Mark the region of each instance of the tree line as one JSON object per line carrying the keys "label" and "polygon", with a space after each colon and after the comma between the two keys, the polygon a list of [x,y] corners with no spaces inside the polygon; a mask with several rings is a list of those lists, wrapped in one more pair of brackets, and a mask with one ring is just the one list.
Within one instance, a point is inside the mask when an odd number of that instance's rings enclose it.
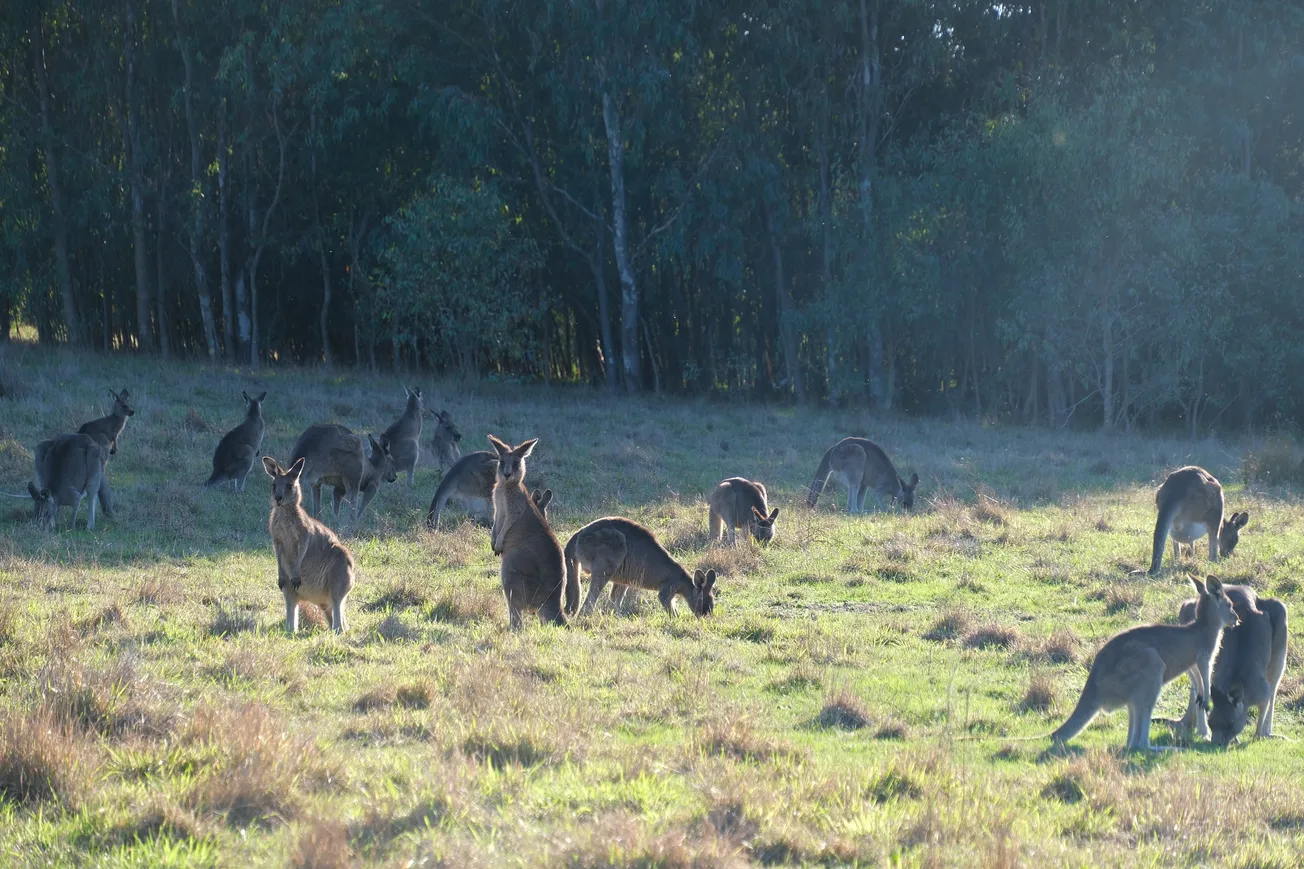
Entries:
{"label": "tree line", "polygon": [[495,377],[595,382],[614,390],[739,394],[768,400],[838,403],[1054,425],[1181,428],[1188,431],[1304,423],[1304,101],[1304,7],[1292,1],[1041,0],[1020,4],[886,0],[637,3],[623,0],[299,0],[211,4],[189,0],[19,0],[0,22],[0,335],[24,323],[44,342],[259,365],[281,361],[421,369]]}

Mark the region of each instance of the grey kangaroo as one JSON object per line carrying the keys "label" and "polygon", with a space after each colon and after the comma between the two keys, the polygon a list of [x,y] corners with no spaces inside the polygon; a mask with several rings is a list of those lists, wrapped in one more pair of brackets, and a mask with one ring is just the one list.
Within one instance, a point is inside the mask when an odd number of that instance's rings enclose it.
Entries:
{"label": "grey kangaroo", "polygon": [[[1285,669],[1287,650],[1287,609],[1279,599],[1259,598],[1251,587],[1225,584],[1224,590],[1239,619],[1239,624],[1224,631],[1220,649],[1213,666],[1211,687],[1212,711],[1206,715],[1205,706],[1199,704],[1193,677],[1187,711],[1175,724],[1187,728],[1194,727],[1201,737],[1210,737],[1214,744],[1225,746],[1238,737],[1248,722],[1248,707],[1257,707],[1256,737],[1271,737],[1277,689]],[[1183,603],[1178,620],[1184,624],[1195,621],[1198,600]]]}
{"label": "grey kangaroo", "polygon": [[87,530],[95,529],[97,501],[102,499],[107,506],[109,500],[104,475],[107,446],[89,435],[79,433],[61,435],[38,444],[35,450],[35,469],[37,484],[28,483],[28,490],[34,502],[37,523],[52,530],[56,528],[59,508],[66,505],[74,508],[71,527],[75,527],[76,519],[83,498],[88,499]]}
{"label": "grey kangaroo", "polygon": [[292,452],[293,459],[305,458],[302,484],[312,487],[313,516],[320,515],[320,491],[323,484],[333,487],[332,506],[334,519],[338,521],[340,500],[348,499],[352,513],[352,521],[356,523],[378,490],[382,481],[393,483],[397,478],[394,462],[387,443],[368,435],[371,451],[367,452],[360,437],[342,425],[324,424],[309,427],[298,439]]}
{"label": "grey kangaroo", "polygon": [[498,455],[498,467],[492,496],[494,513],[491,541],[491,549],[501,557],[500,577],[509,612],[509,621],[512,631],[522,629],[522,610],[535,610],[541,621],[566,626],[563,610],[563,595],[566,589],[566,570],[561,546],[535,500],[528,494],[524,484],[526,469],[525,461],[537,443],[535,438],[513,447],[491,435],[489,439]]}
{"label": "grey kangaroo", "polygon": [[474,451],[463,456],[444,473],[429,507],[426,526],[432,530],[437,528],[440,516],[449,502],[459,503],[471,515],[484,522],[492,521],[492,493],[498,468],[498,456],[494,451]]}
{"label": "grey kangaroo", "polygon": [[714,569],[705,573],[698,569],[692,576],[671,557],[649,529],[627,518],[607,517],[590,522],[572,535],[565,548],[567,579],[567,612],[572,614],[579,600],[581,570],[587,567],[590,574],[589,590],[581,612],[589,614],[608,582],[639,589],[655,591],[668,614],[676,615],[675,597],[683,595],[695,615],[710,616],[714,608],[716,575]]}
{"label": "grey kangaroo", "polygon": [[900,477],[883,450],[866,438],[848,437],[833,445],[824,455],[812,481],[807,504],[813,508],[831,477],[848,488],[847,513],[864,513],[867,495],[872,491],[877,493],[881,505],[886,501],[896,501],[908,510],[912,508],[916,488],[919,481],[918,473],[912,473],[909,483]]}
{"label": "grey kangaroo", "polygon": [[246,391],[241,394],[247,406],[245,419],[221,438],[212,458],[213,471],[204,485],[212,486],[229,480],[233,491],[242,492],[259,452],[265,431],[265,424],[262,414],[262,403],[267,395],[265,391],[252,399]]}
{"label": "grey kangaroo", "polygon": [[85,423],[78,429],[78,433],[88,435],[105,444],[110,456],[116,455],[119,438],[129,417],[133,416],[135,411],[128,402],[129,391],[124,387],[119,394],[109,390],[109,394],[114,398],[113,409],[109,415]]}
{"label": "grey kangaroo", "polygon": [[1152,560],[1149,572],[1153,576],[1160,572],[1167,538],[1171,533],[1175,558],[1180,556],[1179,544],[1193,545],[1198,538],[1207,537],[1210,561],[1217,562],[1220,556],[1229,556],[1238,545],[1240,529],[1248,522],[1248,513],[1235,513],[1225,522],[1223,490],[1218,480],[1201,467],[1187,466],[1172,472],[1156,492],[1158,514],[1153,537]]}
{"label": "grey kangaroo", "polygon": [[381,443],[387,443],[392,454],[396,471],[407,473],[410,487],[414,484],[415,469],[420,457],[420,438],[423,422],[424,406],[420,388],[413,390],[404,387],[407,397],[406,407],[403,413],[381,436]]}
{"label": "grey kangaroo", "polygon": [[736,529],[745,526],[759,543],[768,544],[774,539],[779,508],[770,509],[767,504],[767,493],[764,485],[739,477],[724,479],[709,496],[708,518],[711,542],[716,543],[726,531],[731,546],[737,546]]}
{"label": "grey kangaroo", "polygon": [[1126,750],[1152,750],[1149,734],[1154,706],[1164,685],[1184,673],[1189,672],[1196,683],[1197,701],[1201,706],[1209,703],[1210,672],[1225,626],[1237,624],[1237,616],[1219,580],[1211,575],[1205,583],[1191,577],[1191,582],[1199,594],[1194,622],[1184,625],[1148,625],[1125,630],[1107,641],[1096,655],[1077,705],[1067,721],[1049,736],[1055,744],[1062,745],[1075,736],[1091,722],[1099,712],[1127,708],[1130,717]]}
{"label": "grey kangaroo", "polygon": [[305,464],[303,457],[298,459],[286,470],[270,456],[262,459],[265,471],[271,479],[271,506],[268,525],[278,563],[278,585],[285,599],[287,630],[292,634],[298,631],[298,602],[303,601],[329,609],[332,628],[338,633],[344,632],[346,625],[344,606],[346,598],[356,584],[354,561],[348,549],[329,528],[304,512],[299,480]]}
{"label": "grey kangaroo", "polygon": [[461,452],[458,444],[463,436],[455,425],[450,415],[446,410],[436,413],[432,410],[426,412],[436,420],[435,430],[430,443],[442,472],[453,466],[461,457]]}

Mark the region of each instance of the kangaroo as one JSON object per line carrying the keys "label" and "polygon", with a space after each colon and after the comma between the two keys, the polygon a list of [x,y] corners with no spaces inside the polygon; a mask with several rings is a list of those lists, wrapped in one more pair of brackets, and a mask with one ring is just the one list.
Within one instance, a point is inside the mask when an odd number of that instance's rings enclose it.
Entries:
{"label": "kangaroo", "polygon": [[109,394],[114,398],[114,405],[110,414],[83,424],[77,433],[89,435],[107,445],[110,457],[117,454],[117,441],[125,427],[126,422],[135,412],[128,402],[129,396],[128,390],[124,387],[119,394],[109,390]]}
{"label": "kangaroo", "polygon": [[396,471],[407,471],[409,486],[414,484],[415,469],[420,457],[420,440],[424,411],[424,405],[420,389],[412,390],[404,387],[407,397],[405,412],[382,434],[381,442],[388,444],[393,457]]}
{"label": "kangaroo", "polygon": [[1131,628],[1113,636],[1097,653],[1079,700],[1068,720],[1049,736],[1055,745],[1063,745],[1088,725],[1098,713],[1126,707],[1130,716],[1126,750],[1152,750],[1149,735],[1153,708],[1164,685],[1189,670],[1196,685],[1198,703],[1206,707],[1209,702],[1210,671],[1225,626],[1237,624],[1237,615],[1219,580],[1211,575],[1205,584],[1192,576],[1191,581],[1199,594],[1194,622],[1186,625],[1150,625]]}
{"label": "kangaroo", "polygon": [[434,452],[442,472],[453,466],[461,457],[461,452],[458,444],[463,436],[457,428],[447,410],[436,413],[432,410],[426,412],[436,419],[437,424],[430,445]]}
{"label": "kangaroo", "polygon": [[[1258,707],[1256,737],[1271,737],[1277,687],[1285,670],[1287,647],[1287,613],[1285,605],[1275,598],[1259,598],[1249,586],[1225,585],[1224,590],[1239,619],[1239,625],[1225,629],[1219,652],[1214,662],[1210,693],[1214,708],[1206,715],[1205,707],[1198,703],[1193,679],[1187,711],[1180,720],[1172,723],[1185,728],[1195,727],[1200,736],[1210,738],[1216,745],[1225,746],[1237,737],[1248,722],[1248,707]],[[1198,600],[1184,602],[1179,613],[1179,621],[1184,624],[1195,621]]]}
{"label": "kangaroo", "polygon": [[1217,479],[1200,467],[1188,466],[1172,472],[1156,492],[1158,515],[1154,531],[1150,575],[1157,575],[1160,571],[1167,538],[1171,532],[1174,545],[1174,558],[1180,557],[1180,544],[1193,545],[1198,538],[1207,536],[1210,560],[1216,562],[1220,556],[1230,556],[1238,543],[1240,530],[1248,521],[1248,513],[1235,513],[1224,523],[1224,503],[1222,487]]}
{"label": "kangaroo", "polygon": [[330,529],[303,511],[300,478],[305,466],[305,459],[299,456],[287,471],[272,457],[263,457],[262,461],[265,471],[271,479],[271,507],[267,524],[278,562],[278,585],[284,596],[286,611],[286,626],[289,633],[298,633],[298,602],[303,601],[329,608],[332,628],[339,634],[346,629],[344,602],[356,583],[354,561],[348,549]]}
{"label": "kangaroo", "polygon": [[490,434],[489,439],[498,455],[498,464],[492,497],[494,518],[491,534],[491,549],[502,558],[500,572],[503,591],[507,602],[511,630],[520,630],[523,625],[521,613],[524,609],[536,610],[541,621],[566,626],[563,610],[563,595],[566,589],[566,573],[561,546],[535,501],[524,486],[526,470],[525,460],[531,453],[538,439],[530,439],[514,448]]}
{"label": "kangaroo", "polygon": [[661,603],[669,614],[676,615],[675,598],[681,594],[688,602],[691,610],[700,617],[710,616],[714,610],[716,573],[713,569],[704,574],[700,569],[691,575],[671,557],[649,529],[627,518],[607,517],[590,522],[572,535],[565,548],[567,576],[567,612],[572,613],[579,600],[580,571],[586,566],[590,573],[590,586],[581,613],[589,614],[608,582],[658,592]]}
{"label": "kangaroo", "polygon": [[371,453],[364,451],[362,439],[343,426],[329,424],[310,426],[297,440],[292,453],[294,459],[305,458],[304,484],[312,487],[313,515],[320,515],[320,491],[323,483],[333,487],[332,507],[334,519],[338,521],[340,500],[348,499],[352,512],[352,519],[355,524],[380,487],[380,481],[395,482],[397,476],[388,443],[368,435]]}
{"label": "kangaroo", "polygon": [[747,526],[756,540],[764,544],[771,543],[775,534],[775,521],[779,513],[779,508],[768,509],[765,485],[739,477],[724,479],[710,495],[708,514],[711,542],[717,542],[726,531],[731,546],[737,546],[736,527]]}
{"label": "kangaroo", "polygon": [[83,497],[88,499],[87,530],[95,529],[97,500],[109,504],[104,472],[107,446],[88,435],[79,433],[62,435],[39,443],[35,450],[35,469],[37,484],[29,482],[28,491],[34,502],[35,517],[39,525],[48,527],[52,531],[56,529],[59,508],[66,505],[72,507],[74,511],[70,527],[74,527]]}
{"label": "kangaroo", "polygon": [[251,398],[246,391],[241,393],[247,407],[245,419],[221,438],[212,458],[213,472],[204,485],[209,486],[230,480],[232,491],[242,492],[259,452],[266,428],[262,413],[262,404],[267,394],[264,390],[257,398]]}
{"label": "kangaroo", "polygon": [[440,515],[450,501],[460,503],[468,513],[482,521],[491,521],[493,512],[492,501],[492,492],[498,468],[498,457],[494,451],[475,451],[462,456],[442,477],[430,505],[427,518],[427,527],[433,530],[437,528]]}
{"label": "kangaroo", "polygon": [[898,502],[908,511],[913,507],[914,493],[919,480],[917,473],[912,473],[909,483],[900,477],[882,449],[867,439],[848,436],[834,445],[824,455],[812,481],[807,505],[814,508],[820,495],[832,476],[848,488],[847,513],[863,513],[869,491],[877,492],[881,505],[885,498]]}

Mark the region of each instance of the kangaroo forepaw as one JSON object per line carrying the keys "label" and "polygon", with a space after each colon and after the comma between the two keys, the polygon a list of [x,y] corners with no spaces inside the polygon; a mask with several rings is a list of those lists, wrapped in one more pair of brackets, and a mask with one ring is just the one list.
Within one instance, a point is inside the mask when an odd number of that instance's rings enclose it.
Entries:
{"label": "kangaroo forepaw", "polygon": [[298,590],[301,586],[301,577],[295,577],[291,578],[291,585],[293,589]]}

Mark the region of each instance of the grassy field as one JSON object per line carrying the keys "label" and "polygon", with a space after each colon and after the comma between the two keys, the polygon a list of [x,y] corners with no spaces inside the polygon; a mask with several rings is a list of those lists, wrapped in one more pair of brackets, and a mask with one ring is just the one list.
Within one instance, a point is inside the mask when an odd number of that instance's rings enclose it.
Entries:
{"label": "grassy field", "polygon": [[[552,522],[562,540],[587,520],[616,512],[647,522],[686,566],[721,570],[714,618],[667,617],[647,594],[637,610],[510,634],[487,531],[453,513],[438,534],[423,525],[439,472],[429,465],[379,492],[357,530],[344,529],[361,574],[342,638],[316,624],[287,637],[267,524],[267,479],[257,470],[244,494],[201,488],[217,438],[242,417],[241,390],[267,390],[264,452],[283,460],[303,427],[326,420],[377,433],[402,411],[402,380],[385,374],[234,370],[0,346],[0,491],[24,493],[36,442],[109,411],[108,388],[130,387],[136,409],[108,471],[118,514],[94,530],[37,531],[26,502],[0,498],[0,866],[480,866],[667,867],[768,865],[1299,866],[1304,848],[1304,750],[1286,739],[1123,757],[1126,713],[1101,716],[1063,755],[1046,755],[1047,740],[1011,741],[1050,732],[1071,711],[1095,648],[1119,628],[1174,617],[1203,558],[1146,578],[1155,486],[1167,468],[1199,462],[1225,482],[1230,508],[1252,511],[1239,550],[1213,573],[1298,604],[1304,508],[1292,492],[1243,484],[1243,445],[1088,435],[724,403],[605,398],[583,389],[421,382],[430,408],[449,408],[472,450],[491,432],[513,442],[540,437],[526,482],[553,488]],[[846,517],[842,492],[807,510],[804,491],[824,448],[853,432],[883,444],[902,474],[921,474],[915,513]],[[782,512],[772,549],[708,547],[705,499],[715,482],[736,474],[764,481]],[[1298,613],[1292,615],[1292,647],[1274,726],[1292,741],[1304,736]],[[1187,702],[1185,678],[1166,688],[1156,714],[1177,717]]]}

